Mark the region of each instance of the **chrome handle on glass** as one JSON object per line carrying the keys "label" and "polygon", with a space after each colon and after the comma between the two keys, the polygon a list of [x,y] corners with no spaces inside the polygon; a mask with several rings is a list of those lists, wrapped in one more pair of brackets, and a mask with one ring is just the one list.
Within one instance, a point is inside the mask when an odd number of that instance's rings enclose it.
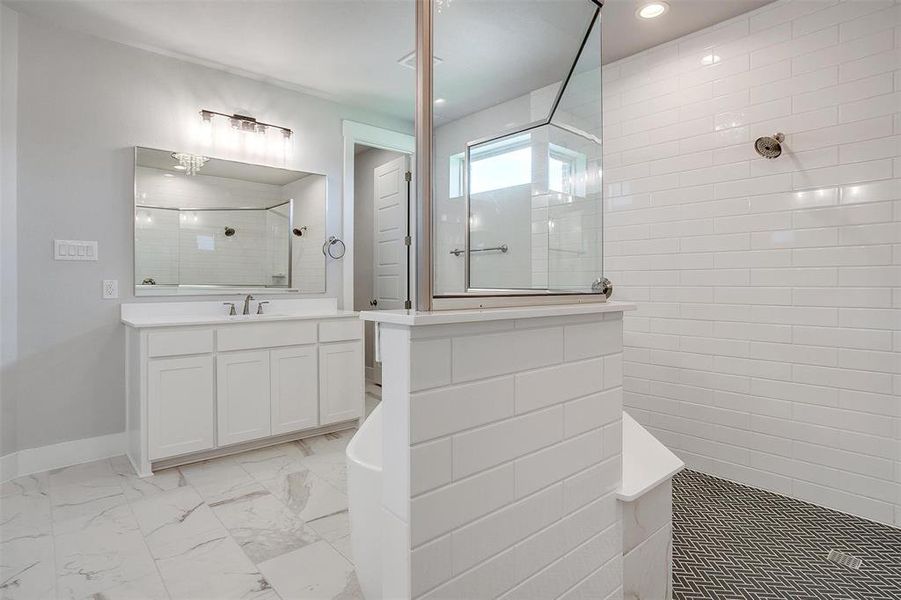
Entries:
{"label": "chrome handle on glass", "polygon": [[271,302],[267,301],[259,301],[258,304],[258,308],[256,314],[260,315],[264,314],[263,310],[263,306],[264,304],[268,304]]}
{"label": "chrome handle on glass", "polygon": [[[509,249],[506,244],[502,244],[502,245],[494,247],[482,248],[478,248],[470,249],[470,253],[493,251],[499,251],[502,253],[507,253]],[[465,253],[466,251],[462,249],[455,248],[448,253],[459,256]]]}
{"label": "chrome handle on glass", "polygon": [[228,306],[230,307],[229,312],[229,316],[233,316],[237,315],[236,309],[235,307],[235,303],[229,302],[224,302],[223,305]]}

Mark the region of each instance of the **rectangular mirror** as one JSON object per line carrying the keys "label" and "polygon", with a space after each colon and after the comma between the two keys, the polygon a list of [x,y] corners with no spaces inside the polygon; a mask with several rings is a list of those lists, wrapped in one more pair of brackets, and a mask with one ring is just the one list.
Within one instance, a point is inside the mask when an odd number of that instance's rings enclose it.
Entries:
{"label": "rectangular mirror", "polygon": [[184,295],[246,291],[277,292],[325,292],[325,258],[321,250],[325,240],[326,176],[322,175],[163,150],[135,147],[135,194],[134,253],[136,295]]}

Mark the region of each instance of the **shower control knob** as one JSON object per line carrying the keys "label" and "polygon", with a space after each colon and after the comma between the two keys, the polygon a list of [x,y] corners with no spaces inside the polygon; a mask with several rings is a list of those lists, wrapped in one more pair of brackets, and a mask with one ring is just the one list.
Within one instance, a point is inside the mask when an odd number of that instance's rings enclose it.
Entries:
{"label": "shower control knob", "polygon": [[613,284],[609,279],[605,278],[598,278],[593,282],[592,287],[592,291],[604,294],[607,299],[611,298],[613,291]]}

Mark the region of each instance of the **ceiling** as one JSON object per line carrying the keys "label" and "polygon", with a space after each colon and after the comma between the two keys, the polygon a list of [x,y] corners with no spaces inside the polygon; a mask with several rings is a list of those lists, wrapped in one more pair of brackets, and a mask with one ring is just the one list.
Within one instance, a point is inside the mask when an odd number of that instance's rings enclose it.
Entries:
{"label": "ceiling", "polygon": [[[5,3],[13,8],[98,37],[215,67],[412,121],[415,79],[414,71],[398,63],[414,49],[414,0],[238,0],[225,2],[212,0],[13,0]],[[444,0],[442,12],[435,19],[435,54],[441,61],[435,69],[436,96],[446,97],[446,104],[436,108],[438,122],[447,121],[558,81],[565,75],[587,30],[594,6],[587,0]],[[634,13],[644,2],[636,0],[606,0],[602,15],[602,54],[604,62],[616,60],[767,4],[770,0],[668,0],[671,10],[657,20],[638,20]]]}

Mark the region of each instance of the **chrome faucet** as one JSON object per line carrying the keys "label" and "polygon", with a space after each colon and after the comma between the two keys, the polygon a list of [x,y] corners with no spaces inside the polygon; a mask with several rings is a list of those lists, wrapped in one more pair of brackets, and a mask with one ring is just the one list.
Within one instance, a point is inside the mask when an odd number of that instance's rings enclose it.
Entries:
{"label": "chrome faucet", "polygon": [[245,299],[244,302],[242,315],[249,315],[250,313],[250,302],[254,299],[252,295],[248,294]]}

